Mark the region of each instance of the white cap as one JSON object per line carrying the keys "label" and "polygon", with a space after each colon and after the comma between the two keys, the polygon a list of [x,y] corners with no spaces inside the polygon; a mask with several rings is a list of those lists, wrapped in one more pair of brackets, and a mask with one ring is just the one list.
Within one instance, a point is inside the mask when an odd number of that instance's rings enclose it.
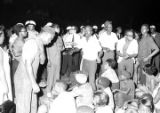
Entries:
{"label": "white cap", "polygon": [[94,29],[98,29],[98,26],[94,25],[93,28]]}
{"label": "white cap", "polygon": [[78,73],[76,75],[75,73],[75,78],[78,83],[83,84],[87,82],[87,75],[86,74]]}
{"label": "white cap", "polygon": [[36,22],[33,20],[29,20],[25,22],[25,25],[35,25],[36,27]]}
{"label": "white cap", "polygon": [[69,26],[65,29],[68,30],[73,29],[71,28],[73,27]]}
{"label": "white cap", "polygon": [[150,28],[156,28],[156,26],[155,25],[151,25]]}
{"label": "white cap", "polygon": [[52,27],[53,25],[53,23],[51,22],[46,22],[48,23],[44,26]]}
{"label": "white cap", "polygon": [[106,26],[103,24],[100,26],[103,28]]}

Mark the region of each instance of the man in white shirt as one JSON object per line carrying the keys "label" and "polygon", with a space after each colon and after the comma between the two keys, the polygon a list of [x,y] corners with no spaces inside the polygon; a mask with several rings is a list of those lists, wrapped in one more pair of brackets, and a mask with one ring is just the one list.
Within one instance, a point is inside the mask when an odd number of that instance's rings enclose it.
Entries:
{"label": "man in white shirt", "polygon": [[28,38],[36,38],[38,34],[39,33],[35,30],[36,24],[37,23],[33,20],[29,20],[25,22],[25,25],[27,29],[28,34]]}
{"label": "man in white shirt", "polygon": [[37,94],[40,90],[38,85],[36,81],[37,75],[37,71],[39,66],[39,62],[41,64],[43,64],[45,60],[44,57],[41,56],[41,47],[42,49],[44,44],[45,45],[49,44],[54,37],[55,33],[55,31],[53,28],[49,27],[43,27],[41,32],[38,36],[38,38],[31,38],[27,40],[26,41],[23,47],[22,53],[22,57],[15,73],[14,79],[15,83],[16,105],[16,113],[37,113]]}
{"label": "man in white shirt", "polygon": [[[78,70],[79,64],[80,66],[78,59],[79,61],[79,55],[76,51],[76,53],[74,53],[74,49],[78,47],[76,46],[80,45],[78,44],[80,40],[80,36],[76,33],[77,29],[76,31],[76,27],[72,26],[68,29],[69,31],[63,36],[63,40],[65,49],[63,53],[62,65],[62,69],[61,72],[63,76],[64,74],[68,77],[69,77],[71,72],[73,71],[73,67],[76,67],[75,68],[75,70]],[[73,66],[73,63],[72,64],[73,60],[75,65]]]}
{"label": "man in white shirt", "polygon": [[138,52],[138,44],[137,40],[134,39],[134,37],[133,30],[127,30],[125,34],[125,37],[119,40],[117,46],[117,55],[119,56],[118,61],[118,73],[120,77],[122,74],[122,72],[126,72],[129,73],[129,74],[131,78],[133,74],[134,58],[137,56]]}
{"label": "man in white shirt", "polygon": [[94,34],[93,36],[93,31],[91,26],[86,26],[85,31],[86,29],[86,33],[84,37],[81,41],[79,45],[79,48],[83,49],[82,50],[82,60],[83,58],[82,65],[82,71],[88,74],[89,76],[89,82],[92,86],[93,90],[96,90],[95,83],[95,75],[97,68],[97,62],[100,62],[101,51],[102,49],[98,41],[96,36]]}
{"label": "man in white shirt", "polygon": [[115,59],[115,54],[116,44],[118,40],[118,39],[115,33],[112,32],[112,22],[107,20],[104,24],[104,29],[99,32],[99,41],[102,47],[104,54],[102,59],[102,63],[106,61],[107,59],[112,58],[110,59]]}

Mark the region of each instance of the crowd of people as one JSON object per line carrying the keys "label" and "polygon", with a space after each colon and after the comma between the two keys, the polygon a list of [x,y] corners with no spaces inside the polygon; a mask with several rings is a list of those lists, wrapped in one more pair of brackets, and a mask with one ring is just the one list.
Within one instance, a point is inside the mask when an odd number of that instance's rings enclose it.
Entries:
{"label": "crowd of people", "polygon": [[99,29],[96,25],[72,26],[67,26],[65,30],[60,27],[59,25],[52,22],[47,22],[43,27],[42,25],[40,31],[36,31],[36,22],[32,20],[28,20],[24,23],[16,23],[13,27],[6,29],[4,25],[0,25],[0,85],[1,89],[0,96],[0,104],[3,104],[6,100],[10,100],[14,102],[16,106],[16,113],[107,113],[160,113],[160,34],[156,30],[156,26],[145,24],[141,25],[140,33],[131,29],[126,29],[122,34],[122,27],[117,27],[115,33],[113,30],[112,21],[106,20]]}

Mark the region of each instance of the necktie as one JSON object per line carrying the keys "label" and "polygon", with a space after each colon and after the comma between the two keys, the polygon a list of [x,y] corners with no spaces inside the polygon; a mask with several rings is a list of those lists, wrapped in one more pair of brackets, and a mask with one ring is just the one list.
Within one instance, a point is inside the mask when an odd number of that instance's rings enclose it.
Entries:
{"label": "necktie", "polygon": [[73,33],[72,42],[72,48],[74,48],[74,35]]}

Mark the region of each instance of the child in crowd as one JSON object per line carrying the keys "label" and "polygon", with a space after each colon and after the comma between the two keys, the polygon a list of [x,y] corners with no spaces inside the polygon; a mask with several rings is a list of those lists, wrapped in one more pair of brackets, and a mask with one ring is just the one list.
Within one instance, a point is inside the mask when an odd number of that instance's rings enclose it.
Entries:
{"label": "child in crowd", "polygon": [[74,79],[75,84],[72,89],[72,93],[73,91],[74,95],[78,96],[76,98],[76,101],[77,107],[82,106],[88,106],[92,108],[93,108],[93,93],[94,95],[93,90],[91,84],[90,85],[87,81],[88,78],[86,74],[82,73],[75,73],[73,77]]}
{"label": "child in crowd", "polygon": [[113,113],[113,109],[108,105],[109,101],[109,98],[108,93],[107,95],[104,91],[100,90],[96,92],[95,91],[94,98],[95,112],[96,113],[107,113],[105,112],[109,113]]}
{"label": "child in crowd", "polygon": [[151,65],[152,64],[146,64],[143,69],[143,71],[142,71],[145,76],[146,76],[146,86],[152,93],[154,89],[156,84],[158,83],[156,82],[160,82],[160,79],[156,77],[157,75],[158,70],[157,69],[156,67]]}
{"label": "child in crowd", "polygon": [[138,113],[138,101],[134,99],[126,102],[125,103],[123,107],[116,110],[115,113]]}
{"label": "child in crowd", "polygon": [[105,77],[99,77],[98,79],[97,77],[96,83],[97,89],[100,90],[101,90],[106,93],[109,97],[109,101],[108,106],[110,106],[112,109],[113,111],[115,106],[114,103],[114,101],[113,94],[110,88],[110,80]]}
{"label": "child in crowd", "polygon": [[111,83],[111,87],[112,91],[114,89],[119,89],[119,80],[116,73],[114,69],[116,66],[116,61],[113,59],[107,59],[105,63],[104,63],[102,67],[103,69],[103,73],[100,75],[103,77],[105,77],[109,79],[110,80],[112,84]]}
{"label": "child in crowd", "polygon": [[[155,86],[152,96],[153,96],[153,100],[155,109],[155,113],[160,113],[160,82]],[[160,74],[159,75],[158,73],[157,78],[160,78]]]}
{"label": "child in crowd", "polygon": [[120,89],[116,89],[113,91],[115,94],[115,99],[116,107],[121,108],[124,104],[126,101],[134,99],[135,91],[135,85],[133,81],[134,80],[132,80],[128,77],[130,76],[122,75],[120,77]]}
{"label": "child in crowd", "polygon": [[138,112],[141,113],[153,113],[153,99],[151,95],[149,94],[144,94],[141,98],[140,100],[139,98],[139,107]]}

